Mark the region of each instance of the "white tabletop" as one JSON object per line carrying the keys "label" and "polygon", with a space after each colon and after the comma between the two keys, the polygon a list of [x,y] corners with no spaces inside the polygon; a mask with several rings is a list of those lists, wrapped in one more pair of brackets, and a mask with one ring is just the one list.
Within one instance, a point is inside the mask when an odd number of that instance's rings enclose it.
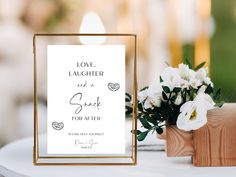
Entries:
{"label": "white tabletop", "polygon": [[150,151],[152,152],[142,151],[138,152],[138,166],[73,166],[69,167],[59,166],[34,166],[32,163],[32,150],[33,138],[28,138],[21,140],[8,144],[0,150],[0,177],[2,175],[5,177],[50,177],[54,176],[61,177],[79,177],[77,176],[90,177],[98,176],[107,177],[116,177],[120,176],[125,177],[133,176],[138,177],[202,177],[223,177],[221,176],[230,177],[236,177],[236,167],[196,167],[192,166],[190,157],[178,158],[167,158],[164,152]]}

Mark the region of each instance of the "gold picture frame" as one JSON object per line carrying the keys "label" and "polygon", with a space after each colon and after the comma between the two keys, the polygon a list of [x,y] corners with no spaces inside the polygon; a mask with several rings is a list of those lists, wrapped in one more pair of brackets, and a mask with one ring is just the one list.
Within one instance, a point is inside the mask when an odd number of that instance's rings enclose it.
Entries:
{"label": "gold picture frame", "polygon": [[[137,38],[136,34],[107,34],[109,33],[103,34],[91,34],[69,33],[58,33],[54,34],[44,33],[38,33],[33,35],[33,43],[34,65],[34,128],[33,163],[35,165],[42,165],[46,166],[55,165],[97,165],[137,165],[137,138],[136,134],[137,126],[137,118],[138,114],[137,109]],[[82,156],[78,155],[66,156],[67,155],[56,156],[40,155],[40,146],[39,139],[41,138],[39,134],[39,127],[38,104],[38,74],[37,69],[38,71],[37,58],[38,50],[37,41],[39,38],[56,37],[64,37],[62,38],[71,37],[79,37],[81,36],[92,36],[90,37],[96,36],[117,37],[128,38],[133,39],[131,43],[133,50],[132,49],[133,55],[133,89],[133,111],[131,121],[132,121],[131,125],[133,132],[130,136],[132,137],[131,144],[131,155],[125,156]],[[103,159],[114,159],[114,163],[110,161],[108,162]],[[122,159],[126,159],[123,162]]]}

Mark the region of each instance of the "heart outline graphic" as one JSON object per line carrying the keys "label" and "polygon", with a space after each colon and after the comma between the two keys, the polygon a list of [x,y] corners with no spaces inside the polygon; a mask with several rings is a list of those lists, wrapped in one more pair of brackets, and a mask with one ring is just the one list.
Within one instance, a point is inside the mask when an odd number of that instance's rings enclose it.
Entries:
{"label": "heart outline graphic", "polygon": [[52,121],[52,128],[58,131],[63,129],[64,127],[64,123],[62,122],[58,122],[54,121],[53,123]]}
{"label": "heart outline graphic", "polygon": [[115,83],[109,82],[111,83],[107,83],[109,84],[107,85],[109,90],[113,91],[114,92],[118,90],[119,90],[120,86],[120,84],[119,83]]}

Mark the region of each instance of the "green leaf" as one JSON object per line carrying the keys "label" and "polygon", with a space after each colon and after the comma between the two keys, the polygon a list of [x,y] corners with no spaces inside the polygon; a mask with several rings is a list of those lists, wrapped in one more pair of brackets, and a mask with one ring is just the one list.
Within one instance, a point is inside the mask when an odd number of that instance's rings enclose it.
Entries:
{"label": "green leaf", "polygon": [[173,92],[177,93],[181,91],[181,88],[179,87],[175,87],[173,91]]}
{"label": "green leaf", "polygon": [[168,100],[168,98],[166,94],[164,93],[166,92],[162,92],[162,96],[164,100]]}
{"label": "green leaf", "polygon": [[221,95],[221,89],[220,90],[219,88],[213,97],[214,100],[219,100]]}
{"label": "green leaf", "polygon": [[153,116],[146,115],[145,117],[147,121],[153,124],[154,125],[158,124],[157,123],[157,122]]}
{"label": "green leaf", "polygon": [[146,137],[148,133],[148,131],[143,131],[145,132],[141,132],[137,137],[138,141],[143,141]]}
{"label": "green leaf", "polygon": [[130,116],[132,114],[133,110],[133,108],[128,106],[124,107],[126,108],[125,114],[127,115],[125,116]]}
{"label": "green leaf", "polygon": [[130,130],[132,131],[130,132],[134,134],[135,132],[138,136],[140,133],[143,133],[139,130],[134,131],[136,130]]}
{"label": "green leaf", "polygon": [[156,130],[156,131],[158,134],[162,134],[163,133],[163,129],[161,127],[157,127]]}
{"label": "green leaf", "polygon": [[196,96],[195,89],[194,88],[190,88],[189,93],[190,99],[194,99]]}
{"label": "green leaf", "polygon": [[140,90],[141,91],[143,91],[149,88],[148,86],[145,87]]}
{"label": "green leaf", "polygon": [[125,100],[126,102],[130,102],[132,97],[131,96],[130,94],[126,92],[125,95]]}
{"label": "green leaf", "polygon": [[161,76],[160,77],[160,82],[163,82],[163,80]]}
{"label": "green leaf", "polygon": [[126,95],[125,100],[125,102],[130,102],[131,101]]}
{"label": "green leaf", "polygon": [[148,129],[152,127],[145,118],[142,117],[140,118],[139,119],[144,128]]}
{"label": "green leaf", "polygon": [[142,103],[138,103],[138,109],[139,111],[143,111],[143,107]]}
{"label": "green leaf", "polygon": [[164,91],[164,92],[169,93],[171,92],[169,87],[165,86],[162,86],[162,87]]}
{"label": "green leaf", "polygon": [[171,97],[171,101],[174,102],[175,102],[175,101],[177,97],[177,95],[175,95]]}
{"label": "green leaf", "polygon": [[184,63],[188,65],[190,69],[194,68],[192,67],[192,63],[187,59],[189,58],[185,58]]}
{"label": "green leaf", "polygon": [[213,93],[213,89],[210,84],[209,84],[206,89],[205,92],[207,94],[209,94]]}
{"label": "green leaf", "polygon": [[220,108],[223,106],[224,102],[225,101],[223,101],[216,103],[215,107],[216,106]]}
{"label": "green leaf", "polygon": [[159,113],[155,114],[155,116],[156,120],[160,120],[158,121],[162,120],[162,118],[160,114]]}
{"label": "green leaf", "polygon": [[201,63],[194,68],[195,72],[196,71],[203,67],[206,63],[207,62],[203,62]]}

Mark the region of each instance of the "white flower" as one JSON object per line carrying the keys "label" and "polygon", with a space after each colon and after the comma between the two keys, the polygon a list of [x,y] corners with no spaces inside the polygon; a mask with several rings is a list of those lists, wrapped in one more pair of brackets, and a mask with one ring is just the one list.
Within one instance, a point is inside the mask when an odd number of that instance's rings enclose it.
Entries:
{"label": "white flower", "polygon": [[197,79],[201,82],[207,85],[211,85],[213,88],[213,84],[211,80],[208,76],[208,68],[206,67],[207,68],[202,68],[197,71],[196,74],[196,79]]}
{"label": "white flower", "polygon": [[181,78],[185,80],[189,80],[195,76],[195,72],[191,69],[190,69],[188,65],[183,64],[179,64],[178,69],[179,67],[179,74]]}
{"label": "white flower", "polygon": [[207,76],[204,80],[204,83],[208,85],[211,85],[212,88],[214,86],[210,78],[208,77]]}
{"label": "white flower", "polygon": [[202,92],[200,92],[195,98],[193,101],[189,101],[182,105],[180,109],[180,115],[178,116],[177,123],[177,127],[180,129],[187,131],[194,130],[198,129],[203,126],[207,123],[207,111],[214,108],[214,102],[210,96]]}
{"label": "white flower", "polygon": [[201,105],[204,106],[205,109],[209,110],[214,108],[215,103],[211,97],[211,96],[205,93],[201,92],[195,97],[194,101],[195,100],[198,104],[199,103],[203,104]]}
{"label": "white flower", "polygon": [[147,90],[149,89],[147,89],[140,91],[138,94],[138,100],[139,102],[143,102],[147,97],[147,92],[148,94]]}
{"label": "white flower", "polygon": [[176,87],[179,87],[181,78],[180,78],[179,74],[179,70],[177,68],[167,67],[163,72],[161,76],[161,77],[163,81],[161,84],[170,88],[170,90],[172,90]]}
{"label": "white flower", "polygon": [[181,104],[183,100],[181,95],[179,94],[176,99],[174,103],[176,105],[180,105]]}
{"label": "white flower", "polygon": [[203,81],[207,78],[208,72],[208,68],[206,67],[207,68],[202,68],[197,71],[196,74],[196,79],[200,80],[201,82],[205,82]]}
{"label": "white flower", "polygon": [[202,85],[198,91],[198,93],[203,92],[204,93],[207,87],[208,86]]}
{"label": "white flower", "polygon": [[147,97],[147,98],[144,103],[144,105],[143,105],[145,109],[149,109],[149,108],[153,109],[154,108],[152,104],[152,101],[150,97]]}
{"label": "white flower", "polygon": [[201,107],[198,108],[195,103],[194,101],[189,101],[182,105],[181,109],[182,108],[184,108],[178,117],[177,122],[176,124],[178,128],[186,131],[195,130],[203,126],[207,123],[206,113],[207,111]]}
{"label": "white flower", "polygon": [[147,109],[151,108],[152,109],[155,107],[160,107],[161,105],[162,99],[161,95],[153,95],[152,97],[148,97],[145,102],[144,104],[144,108]]}
{"label": "white flower", "polygon": [[196,89],[198,89],[199,86],[203,84],[200,82],[201,81],[195,78],[191,78],[191,80],[189,82],[190,86]]}
{"label": "white flower", "polygon": [[181,79],[179,82],[179,86],[182,88],[189,88],[189,82],[187,80]]}
{"label": "white flower", "polygon": [[183,78],[187,80],[189,79],[189,66],[184,64],[179,64],[178,66],[179,70],[179,74],[181,78]]}
{"label": "white flower", "polygon": [[138,100],[141,102],[144,102],[144,108],[147,109],[151,108],[152,110],[155,107],[159,107],[161,106],[162,98],[162,90],[161,86],[159,82],[155,82],[151,84],[148,89],[142,90],[144,91],[139,92],[138,96]]}
{"label": "white flower", "polygon": [[160,83],[159,81],[157,82],[153,82],[148,89],[148,97],[150,102],[152,106],[160,107],[161,106],[162,98],[162,88]]}
{"label": "white flower", "polygon": [[153,83],[149,86],[148,91],[148,96],[150,96],[157,93],[161,93],[162,92],[162,88],[160,82],[159,81],[156,81],[152,82]]}
{"label": "white flower", "polygon": [[208,67],[204,68],[200,68],[196,73],[196,77],[199,79],[206,77],[207,77],[208,73]]}
{"label": "white flower", "polygon": [[162,96],[160,95],[158,95],[153,101],[153,105],[157,107],[161,107],[162,100]]}

